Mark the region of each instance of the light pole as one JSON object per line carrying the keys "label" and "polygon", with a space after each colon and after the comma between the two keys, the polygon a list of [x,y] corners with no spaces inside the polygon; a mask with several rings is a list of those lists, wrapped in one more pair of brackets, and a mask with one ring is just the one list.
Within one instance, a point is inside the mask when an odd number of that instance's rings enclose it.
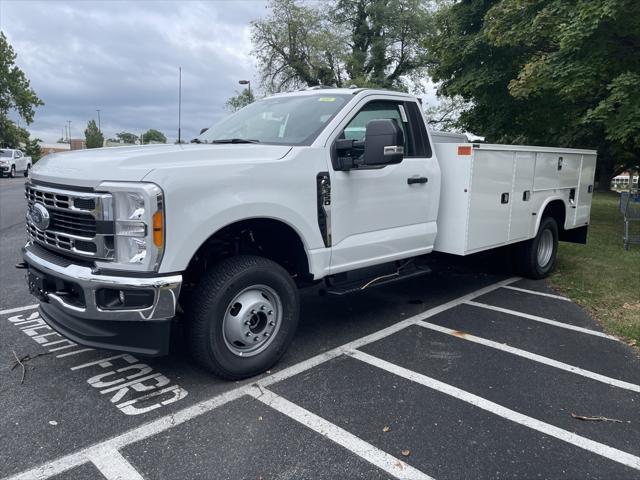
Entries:
{"label": "light pole", "polygon": [[249,99],[251,99],[251,93],[250,80],[239,80],[238,84],[239,83],[241,85],[247,85]]}
{"label": "light pole", "polygon": [[98,127],[100,134],[101,132],[101,127],[100,114],[101,110],[100,109],[96,109],[98,121]]}
{"label": "light pole", "polygon": [[71,150],[71,120],[67,120],[68,128],[68,135],[70,147]]}
{"label": "light pole", "polygon": [[181,144],[181,67],[179,67],[179,99],[178,120],[178,144]]}

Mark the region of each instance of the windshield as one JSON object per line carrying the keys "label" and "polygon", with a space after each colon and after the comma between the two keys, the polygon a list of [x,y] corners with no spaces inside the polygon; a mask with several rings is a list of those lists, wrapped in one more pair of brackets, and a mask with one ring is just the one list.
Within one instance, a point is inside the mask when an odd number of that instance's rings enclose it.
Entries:
{"label": "windshield", "polygon": [[281,145],[310,145],[325,126],[335,115],[353,96],[349,95],[319,95],[311,95],[289,96],[268,98],[253,103],[221,121],[201,135],[198,140],[203,143],[219,142],[224,143],[261,143]]}
{"label": "windshield", "polygon": [[10,150],[0,150],[0,157],[3,158],[12,158],[12,151]]}

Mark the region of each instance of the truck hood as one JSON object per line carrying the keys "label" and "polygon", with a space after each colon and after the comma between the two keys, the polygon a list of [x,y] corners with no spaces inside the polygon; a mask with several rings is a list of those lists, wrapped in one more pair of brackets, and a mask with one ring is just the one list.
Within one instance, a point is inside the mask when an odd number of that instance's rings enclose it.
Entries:
{"label": "truck hood", "polygon": [[30,176],[35,180],[63,185],[89,187],[94,188],[104,181],[140,181],[153,170],[169,167],[214,165],[263,162],[276,160],[282,158],[292,149],[288,146],[280,146],[253,144],[208,144],[170,145],[161,144],[157,145],[115,147],[72,151],[47,155],[34,165]]}

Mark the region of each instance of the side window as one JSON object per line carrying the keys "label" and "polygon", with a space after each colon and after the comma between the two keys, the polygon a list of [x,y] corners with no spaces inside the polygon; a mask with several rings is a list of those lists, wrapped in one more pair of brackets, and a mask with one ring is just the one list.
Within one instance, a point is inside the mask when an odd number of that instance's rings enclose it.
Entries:
{"label": "side window", "polygon": [[413,136],[415,144],[415,156],[420,157],[425,157],[430,158],[432,155],[432,151],[423,117],[421,113],[420,108],[415,102],[407,102],[406,105],[413,130],[414,135]]}
{"label": "side window", "polygon": [[399,126],[403,129],[405,145],[405,156],[414,156],[413,140],[411,130],[409,127],[407,114],[403,103],[388,101],[375,100],[366,104],[349,123],[343,131],[342,138],[360,141],[364,140],[366,130],[366,126],[369,121],[376,119],[391,119],[397,122]]}
{"label": "side window", "polygon": [[19,151],[15,151],[15,158],[17,159],[22,158],[22,153]]}

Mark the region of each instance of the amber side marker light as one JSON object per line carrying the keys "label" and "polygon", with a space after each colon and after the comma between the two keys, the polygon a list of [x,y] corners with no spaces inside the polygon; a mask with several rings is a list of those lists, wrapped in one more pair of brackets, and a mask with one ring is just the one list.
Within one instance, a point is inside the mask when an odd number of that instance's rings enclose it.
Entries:
{"label": "amber side marker light", "polygon": [[153,216],[153,240],[156,247],[162,248],[164,245],[164,220],[162,211],[157,211]]}
{"label": "amber side marker light", "polygon": [[458,146],[458,147],[457,151],[458,155],[462,155],[466,156],[471,155],[472,151],[472,147],[470,146]]}

